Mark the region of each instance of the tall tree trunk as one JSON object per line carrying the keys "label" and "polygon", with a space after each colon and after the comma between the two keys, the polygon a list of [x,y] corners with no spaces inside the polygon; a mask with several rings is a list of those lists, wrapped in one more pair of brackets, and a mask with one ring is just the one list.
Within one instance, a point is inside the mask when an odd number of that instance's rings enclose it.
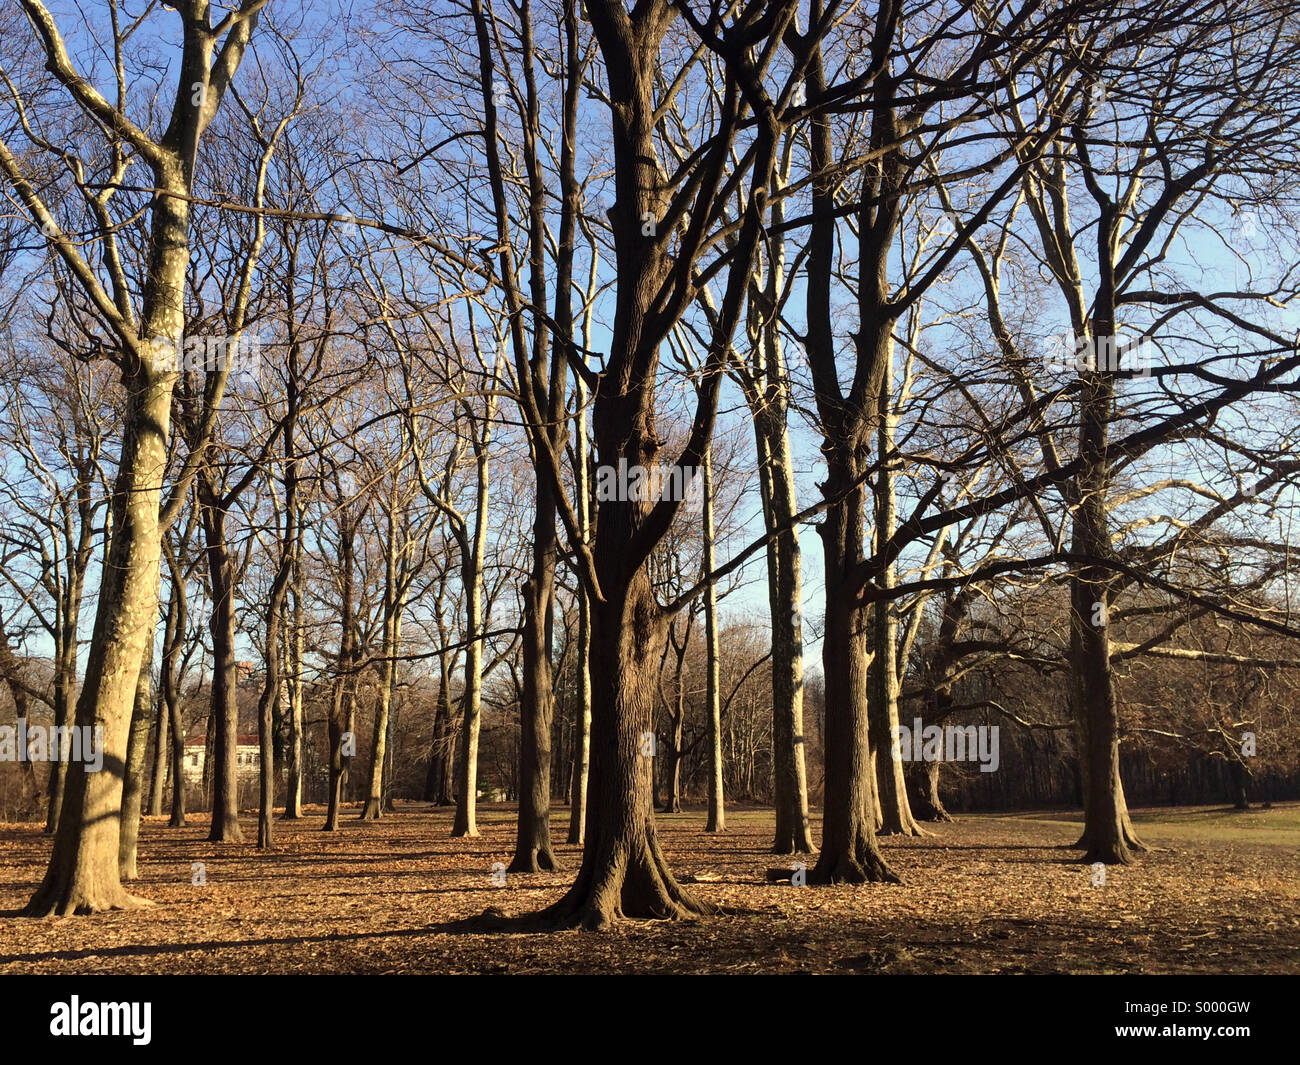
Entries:
{"label": "tall tree trunk", "polygon": [[301,524],[297,523],[292,572],[293,597],[292,610],[292,634],[287,643],[288,666],[287,687],[289,706],[289,734],[286,755],[287,780],[283,820],[296,820],[302,816],[303,742],[303,712],[304,706],[303,663],[305,647],[305,634],[301,561]]}
{"label": "tall tree trunk", "polygon": [[[716,589],[712,583],[706,588],[704,605],[706,658],[706,738],[709,746],[708,775],[708,807],[705,832],[721,832],[725,830],[725,809],[721,718],[720,657]],[[706,575],[716,567],[714,535],[713,477],[712,448],[705,452],[703,463],[703,516],[703,569]]]}
{"label": "tall tree trunk", "polygon": [[864,491],[861,486],[859,462],[848,453],[851,443],[827,454],[828,473],[824,491],[827,498],[840,500],[829,508],[819,530],[825,553],[826,612],[823,658],[825,681],[825,786],[823,836],[819,858],[808,882],[829,883],[898,882],[898,877],[885,862],[876,842],[874,817],[875,789],[869,754],[867,686],[867,611],[853,589],[862,561]]}
{"label": "tall tree trunk", "polygon": [[1243,762],[1234,757],[1229,759],[1228,764],[1230,776],[1230,797],[1236,810],[1249,810],[1248,785],[1250,774]]}
{"label": "tall tree trunk", "polygon": [[278,774],[275,759],[275,713],[282,691],[281,675],[283,618],[285,601],[295,559],[296,527],[296,500],[292,486],[287,499],[284,534],[281,540],[280,555],[268,598],[265,649],[265,671],[258,703],[259,773],[259,812],[257,848],[268,851],[273,845],[273,812]]}
{"label": "tall tree trunk", "polygon": [[[815,852],[808,803],[803,711],[803,688],[801,552],[797,527],[768,544],[769,594],[772,634],[772,667],[775,833],[772,851],[779,854]],[[764,433],[766,464],[759,470],[769,501],[769,530],[790,523],[797,511],[788,434],[783,419],[780,425]],[[766,414],[755,421],[757,425],[768,421]]]}
{"label": "tall tree trunk", "polygon": [[674,705],[671,715],[670,739],[662,759],[664,782],[664,798],[662,808],[663,813],[679,813],[682,809],[680,800],[682,751],[685,713],[684,659],[679,657],[675,674],[675,686]]}
{"label": "tall tree trunk", "polygon": [[[873,647],[869,676],[869,730],[880,814],[879,832],[886,835],[923,835],[912,814],[907,794],[903,762],[891,756],[898,727],[897,622],[890,599],[882,595],[873,606],[871,627]],[[891,343],[879,394],[877,441],[878,466],[875,481],[875,542],[879,551],[888,543],[894,532],[896,503],[892,454],[894,449],[894,423],[892,387],[893,347]],[[894,586],[895,576],[893,564],[876,559],[874,567],[877,586],[883,593]]]}
{"label": "tall tree trunk", "polygon": [[[570,801],[570,819],[567,843],[582,845],[585,838],[589,773],[592,700],[590,665],[591,630],[589,598],[585,586],[579,580],[577,594],[579,615],[575,666],[577,674],[578,697],[575,717],[577,730],[574,745],[574,760]],[[575,386],[577,415],[574,444],[574,469],[576,508],[580,536],[584,544],[590,541],[590,513],[589,452],[587,434],[587,393],[584,382],[579,378]]]}
{"label": "tall tree trunk", "polygon": [[353,680],[349,673],[354,664],[355,623],[353,610],[355,529],[345,513],[340,519],[340,548],[339,559],[341,579],[340,620],[340,640],[330,713],[327,726],[330,755],[328,807],[323,831],[337,831],[348,762],[351,756],[343,751],[345,734],[349,733],[350,704],[349,690]]}
{"label": "tall tree trunk", "polygon": [[153,816],[161,816],[163,807],[163,797],[166,784],[169,751],[168,746],[168,716],[166,702],[160,697],[156,708],[154,724],[154,753],[149,794],[148,815]]}
{"label": "tall tree trunk", "polygon": [[[1108,510],[1110,479],[1108,432],[1115,396],[1114,376],[1099,369],[1081,374],[1078,498],[1073,525],[1073,548],[1085,560],[1072,576],[1071,593],[1072,700],[1082,739],[1085,821],[1082,840],[1086,863],[1127,864],[1133,860],[1133,851],[1147,849],[1134,832],[1123,793],[1119,759],[1119,726],[1108,631],[1111,578],[1106,562],[1112,552]],[[1113,278],[1103,269],[1092,338],[1114,336]]]}
{"label": "tall tree trunk", "polygon": [[454,805],[452,786],[454,771],[454,760],[452,756],[452,728],[450,694],[450,671],[445,651],[438,654],[439,664],[439,686],[436,700],[434,726],[423,798],[440,806]]}
{"label": "tall tree trunk", "polygon": [[170,722],[171,760],[173,787],[169,826],[180,827],[186,823],[186,781],[184,769],[185,734],[181,718],[181,708],[179,694],[174,691],[165,697]]}
{"label": "tall tree trunk", "polygon": [[204,469],[199,475],[196,484],[202,515],[206,554],[213,598],[209,629],[212,641],[213,669],[211,685],[211,705],[216,729],[213,744],[213,791],[210,842],[243,842],[238,819],[238,725],[235,593],[234,565],[226,536],[226,509],[210,469]]}
{"label": "tall tree trunk", "polygon": [[453,837],[478,836],[476,820],[477,782],[483,661],[483,581],[482,564],[486,547],[490,477],[490,431],[485,431],[484,436],[475,441],[477,478],[475,515],[472,544],[465,536],[462,542],[462,583],[465,591],[466,629],[467,644],[464,673],[465,679],[462,700],[462,725],[457,777],[457,805],[451,833]]}
{"label": "tall tree trunk", "polygon": [[384,791],[385,765],[390,730],[392,702],[397,678],[397,664],[401,635],[402,614],[404,607],[403,597],[399,587],[396,507],[390,509],[386,556],[382,650],[383,659],[372,739],[368,799],[360,815],[362,820],[378,820],[384,812]]}
{"label": "tall tree trunk", "polygon": [[[172,765],[173,807],[170,822],[173,826],[184,823],[183,734],[179,746],[176,741],[176,724],[179,719],[179,709],[174,707],[176,696],[174,671],[179,659],[187,625],[188,612],[183,595],[178,591],[179,567],[173,567],[168,555],[171,581],[162,645],[155,754],[154,785],[150,802],[150,815],[162,814],[163,785],[167,764]],[[176,814],[176,791],[181,792],[179,820]]]}
{"label": "tall tree trunk", "polygon": [[[744,390],[753,418],[765,531],[771,536],[779,527],[789,530],[769,540],[766,549],[771,639],[771,669],[773,732],[773,797],[776,824],[772,851],[777,854],[814,853],[807,793],[805,744],[803,733],[803,693],[801,552],[798,527],[792,522],[798,510],[796,488],[788,431],[789,383],[779,316],[759,314],[760,308],[777,306],[782,296],[785,273],[785,243],[779,227],[785,217],[783,200],[772,204],[773,232],[768,242],[768,265],[761,293],[756,278],[750,300],[750,328],[756,364]],[[788,177],[790,161],[787,147],[778,184]]]}
{"label": "tall tree trunk", "polygon": [[[65,788],[67,772],[67,763],[61,760],[50,762],[50,769],[47,784],[47,810],[44,830],[46,834],[53,834],[58,825]],[[53,709],[54,725],[57,729],[66,727],[69,720],[70,698],[69,687],[61,668],[56,676],[53,697]]]}
{"label": "tall tree trunk", "polygon": [[[300,378],[300,344],[296,335],[288,350],[288,372],[286,386],[286,421],[284,430],[286,533],[283,550],[288,556],[288,585],[292,592],[291,631],[287,640],[281,635],[282,653],[287,662],[287,682],[289,730],[286,758],[287,780],[283,819],[293,820],[301,818],[303,723],[303,692],[302,671],[305,637],[301,559],[303,534],[299,463],[296,441],[296,432],[301,401]],[[291,308],[294,302],[292,277],[287,284]],[[282,593],[281,612],[284,600]]]}
{"label": "tall tree trunk", "polygon": [[139,825],[143,802],[144,781],[150,725],[153,716],[151,690],[152,640],[147,640],[140,668],[129,729],[119,837],[119,869],[121,880],[137,879],[137,846]]}

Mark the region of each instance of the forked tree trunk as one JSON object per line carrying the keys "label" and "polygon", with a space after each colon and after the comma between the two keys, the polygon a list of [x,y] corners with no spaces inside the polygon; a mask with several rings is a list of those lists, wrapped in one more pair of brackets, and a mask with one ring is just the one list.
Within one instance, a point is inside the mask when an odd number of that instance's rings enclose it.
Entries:
{"label": "forked tree trunk", "polygon": [[143,657],[140,666],[129,729],[119,837],[119,871],[122,881],[137,879],[137,845],[140,817],[142,812],[144,781],[150,724],[152,718],[151,675],[153,644],[152,638],[147,638]]}

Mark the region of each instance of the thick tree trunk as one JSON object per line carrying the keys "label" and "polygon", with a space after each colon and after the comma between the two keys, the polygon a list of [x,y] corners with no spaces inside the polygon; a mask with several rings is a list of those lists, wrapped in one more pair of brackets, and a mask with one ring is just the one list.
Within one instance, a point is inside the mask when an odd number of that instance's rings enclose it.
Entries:
{"label": "thick tree trunk", "polygon": [[143,802],[144,781],[150,725],[152,717],[151,676],[153,639],[147,639],[140,667],[129,728],[119,836],[119,875],[123,881],[137,879],[137,846],[139,825]]}
{"label": "thick tree trunk", "polygon": [[[767,555],[769,567],[769,605],[771,613],[774,770],[774,794],[776,825],[773,854],[815,853],[808,805],[803,714],[803,690],[801,554],[797,528],[769,542]],[[790,522],[797,510],[788,435],[783,423],[767,436],[766,461],[759,474],[766,482],[770,514],[768,530]]]}
{"label": "thick tree trunk", "polygon": [[[175,373],[129,356],[122,376],[125,394],[124,435],[114,492],[111,541],[100,584],[94,631],[73,724],[81,728],[102,728],[103,769],[90,774],[82,763],[69,762],[50,865],[24,912],[32,917],[130,907],[142,903],[122,889],[119,868],[120,813],[129,722],[145,644],[155,629],[160,577],[159,503],[166,464]],[[179,344],[184,333],[183,295],[188,257],[188,182],[178,166],[158,167],[154,179],[174,195],[158,195],[151,204],[152,228],[140,335]]]}
{"label": "thick tree trunk", "polygon": [[561,900],[542,913],[542,920],[563,926],[604,929],[624,918],[669,918],[712,912],[712,908],[685,891],[672,876],[656,839],[653,815],[652,759],[644,754],[644,736],[651,731],[656,675],[666,622],[653,600],[644,570],[635,576],[630,587],[609,602],[594,606],[591,662],[593,702],[589,804],[602,815],[589,821],[581,869],[576,880]]}
{"label": "thick tree trunk", "polygon": [[825,679],[825,791],[822,847],[816,867],[809,875],[809,883],[898,882],[898,877],[886,864],[875,839],[875,787],[869,755],[867,688],[867,612],[852,588],[861,568],[863,495],[858,464],[841,450],[829,453],[825,495],[842,500],[831,506],[818,530],[823,542],[825,558],[826,612],[823,659]]}
{"label": "thick tree trunk", "polygon": [[[1111,580],[1105,561],[1112,551],[1108,514],[1109,483],[1108,430],[1114,399],[1114,378],[1106,372],[1086,372],[1081,379],[1080,471],[1073,529],[1074,550],[1086,559],[1071,579],[1072,700],[1082,739],[1085,827],[1079,845],[1085,848],[1085,863],[1128,864],[1133,860],[1133,851],[1147,849],[1135,835],[1124,798],[1119,764],[1119,722],[1112,671],[1108,620]],[[1096,318],[1096,334],[1107,338],[1113,331],[1113,314],[1102,313]]]}

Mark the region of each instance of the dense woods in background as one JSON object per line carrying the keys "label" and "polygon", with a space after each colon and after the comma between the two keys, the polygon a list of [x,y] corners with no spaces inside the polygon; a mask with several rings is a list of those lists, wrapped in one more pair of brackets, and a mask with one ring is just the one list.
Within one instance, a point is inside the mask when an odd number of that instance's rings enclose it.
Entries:
{"label": "dense woods in background", "polygon": [[[104,771],[76,763],[0,762],[0,819],[43,818],[54,845],[32,915],[129,907],[141,815],[210,818],[212,841],[242,843],[239,810],[258,809],[257,848],[275,848],[275,817],[384,818],[399,799],[455,806],[454,836],[475,836],[477,801],[519,803],[513,872],[555,869],[554,833],[585,847],[569,893],[540,918],[559,925],[708,911],[669,869],[654,835],[654,811],[706,803],[709,831],[725,831],[727,802],[775,806],[774,853],[817,853],[809,884],[896,880],[875,841],[961,810],[1082,805],[1085,860],[1128,863],[1142,850],[1127,803],[1255,802],[1300,795],[1297,404],[1300,4],[1073,0],[676,0],[391,0],[364,10],[293,0],[57,3],[5,0],[0,8],[0,389],[0,724],[103,727]],[[999,728],[999,767],[891,758],[892,736],[916,722]],[[614,472],[663,469],[689,492],[638,493]]]}

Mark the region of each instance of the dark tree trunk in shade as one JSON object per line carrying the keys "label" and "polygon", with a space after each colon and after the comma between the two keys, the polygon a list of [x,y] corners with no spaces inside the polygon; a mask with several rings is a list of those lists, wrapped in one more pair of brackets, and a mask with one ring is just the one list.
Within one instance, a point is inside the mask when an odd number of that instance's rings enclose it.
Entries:
{"label": "dark tree trunk in shade", "polygon": [[[328,803],[324,831],[337,831],[349,756],[344,752],[345,738],[349,724],[349,689],[353,682],[350,671],[354,663],[355,622],[353,612],[355,541],[355,530],[349,517],[344,514],[339,526],[340,546],[339,556],[341,579],[340,621],[340,642],[327,727],[329,748],[329,780]],[[354,743],[356,737],[348,737]]]}
{"label": "dark tree trunk in shade", "polygon": [[160,696],[154,713],[153,734],[154,738],[148,810],[149,816],[161,816],[163,807],[163,796],[165,790],[169,757],[168,730],[168,711],[165,701]]}
{"label": "dark tree trunk in shade", "polygon": [[196,480],[197,494],[201,505],[206,554],[213,601],[209,626],[212,642],[213,668],[211,683],[211,704],[216,725],[212,756],[213,797],[210,842],[243,842],[238,817],[238,722],[234,561],[231,556],[226,533],[226,505],[217,488],[210,470],[204,469]]}
{"label": "dark tree trunk in shade", "polygon": [[519,803],[515,854],[509,866],[509,872],[534,872],[555,870],[558,866],[551,845],[549,822],[553,701],[551,677],[551,645],[552,593],[554,577],[554,510],[549,508],[545,516],[539,506],[538,524],[534,531],[535,541],[533,577],[522,588],[524,600],[522,705],[532,708],[530,712],[521,713]]}

